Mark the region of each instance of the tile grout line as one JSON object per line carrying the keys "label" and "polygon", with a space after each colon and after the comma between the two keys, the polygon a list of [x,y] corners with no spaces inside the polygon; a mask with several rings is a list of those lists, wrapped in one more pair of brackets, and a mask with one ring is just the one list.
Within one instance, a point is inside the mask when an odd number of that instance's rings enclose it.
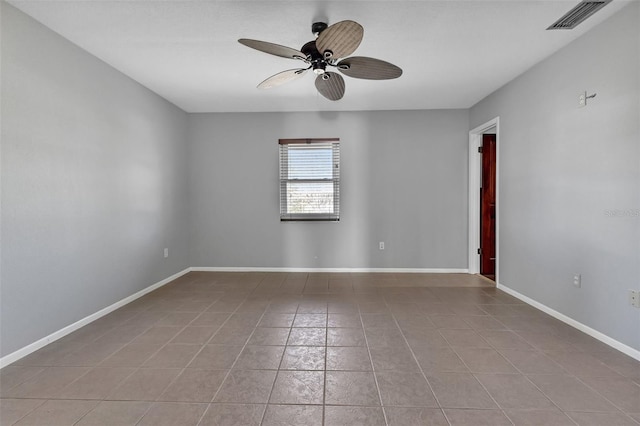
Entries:
{"label": "tile grout line", "polygon": [[[206,345],[206,342],[196,353],[186,365],[167,386],[165,386],[157,398],[153,401],[148,401],[150,404],[146,411],[136,423],[137,426],[150,411],[155,403],[160,402],[169,403],[176,402],[180,403],[185,401],[158,401],[157,399],[183,374],[187,367],[203,349]],[[221,296],[212,302],[194,318],[190,321],[171,339],[155,352],[143,361],[142,365],[135,370],[137,371],[143,368],[144,363],[154,356],[165,347],[170,344],[171,340],[187,328],[192,323],[198,319],[202,314],[206,313],[209,308],[219,301],[222,296]],[[233,313],[231,313],[227,319],[221,324],[207,341],[210,341],[229,319]],[[201,417],[208,411],[208,405]],[[198,279],[194,279],[191,283],[195,282]],[[236,309],[239,309],[240,304]]]}
{"label": "tile grout line", "polygon": [[[584,385],[599,396],[604,399],[617,409],[618,409],[620,413],[621,413],[633,421],[637,421],[631,417],[630,413],[628,413],[619,406],[613,401],[608,398],[591,386],[587,383],[583,381],[581,377],[577,376],[574,376],[580,383]],[[604,376],[591,376],[594,377],[606,377]],[[639,386],[640,388],[640,385],[636,385]]]}
{"label": "tile grout line", "polygon": [[[117,400],[109,399],[109,397],[113,392],[116,389],[129,378],[134,374],[143,368],[144,363],[154,356],[165,347],[170,344],[171,340],[181,333],[183,331],[204,312],[206,312],[206,309],[217,302],[217,299],[209,305],[199,314],[193,319],[181,328],[176,334],[157,350],[150,355],[137,367],[100,367],[101,364],[127,345],[134,341],[134,340],[154,327],[156,323],[169,316],[169,311],[167,311],[165,316],[160,319],[155,323],[151,325],[144,331],[139,334],[123,345],[123,347],[115,351],[97,365],[89,368],[87,372],[76,379],[63,388],[61,391],[75,383],[94,369],[99,368],[131,368],[132,372],[116,384],[106,396],[100,399],[90,401],[98,401],[98,404],[78,419],[74,424],[79,422],[97,408],[100,403],[106,401],[112,402],[123,401],[121,400]],[[179,378],[187,367],[180,369],[180,371],[172,381],[164,387],[158,397],[158,398]],[[152,401],[143,401],[151,403],[144,414],[137,423],[139,423],[152,407],[155,402],[160,402],[156,399]],[[150,312],[148,309],[140,312]],[[188,283],[195,283],[195,279]],[[135,318],[135,316],[126,322],[125,323]],[[135,400],[139,402],[144,400]],[[96,340],[103,336],[104,334],[99,337]],[[166,311],[156,311],[159,312],[164,312]]]}
{"label": "tile grout line", "polygon": [[[451,421],[445,410],[439,400],[438,395],[434,392],[433,387],[429,381],[418,359],[402,329],[395,315],[391,311],[391,315],[399,330],[401,335],[410,351],[414,361],[418,365],[418,369],[420,369],[420,372],[427,383],[439,408],[447,422],[451,425]],[[451,345],[445,336],[442,335],[439,328],[436,327],[436,331],[447,343],[449,347],[456,355],[464,365],[476,381],[479,382],[477,378],[471,373],[471,369],[469,367]],[[492,401],[502,410],[502,408],[488,392],[487,393]],[[508,420],[513,424],[511,419]],[[482,385],[481,383],[478,384]]]}
{"label": "tile grout line", "polygon": [[[446,421],[451,425],[451,422],[445,412],[431,384],[427,378],[425,373],[407,339],[401,327],[400,326],[396,317],[391,309],[389,309],[390,314],[392,317],[396,326],[400,332],[406,345],[407,345],[414,361],[418,367],[430,390],[436,402]],[[389,307],[387,302],[385,297],[385,304]]]}
{"label": "tile grout line", "polygon": [[[194,318],[190,321],[170,339],[156,351],[144,360],[141,365],[136,368],[134,372],[129,377],[139,370],[144,369],[144,364],[170,344],[173,339],[185,330],[192,323],[198,319],[203,313],[207,312],[207,309],[214,305],[220,299],[217,299],[212,302]],[[157,401],[171,385],[183,374],[187,367],[203,349],[205,345],[203,345],[186,364],[185,367],[181,368],[179,373],[166,385],[152,403],[159,402],[181,402],[179,401]],[[211,337],[217,333],[222,326],[222,324],[212,335]],[[120,384],[124,382],[124,380],[120,382]],[[116,386],[114,390],[118,387]]]}
{"label": "tile grout line", "polygon": [[[99,339],[116,328],[125,324],[144,312],[148,312],[148,309],[146,310],[139,311],[131,317],[101,334],[90,342],[86,344],[79,346],[78,351]],[[89,370],[62,388],[61,391],[67,388],[94,369],[99,368],[109,368],[107,367],[100,367],[101,364],[123,348],[120,348],[112,353],[95,366],[87,368]],[[43,398],[41,403],[26,413],[19,419],[17,421],[21,420],[37,409],[49,401],[59,401],[60,399]],[[47,368],[60,366],[42,366],[43,370],[13,386],[8,390],[10,390],[24,383],[30,379],[45,371]],[[133,371],[115,385],[113,389],[117,388],[122,383],[139,369],[135,367],[112,367],[115,368],[131,368]],[[101,403],[109,400],[103,399],[95,400],[99,402],[90,410],[78,419],[74,424],[79,422],[96,408]],[[154,326],[152,325],[145,330],[141,332],[123,345],[123,347],[130,343],[138,337]],[[17,398],[20,399],[37,399],[35,398]],[[145,412],[145,415],[150,408],[151,404]]]}
{"label": "tile grout line", "polygon": [[50,401],[47,399],[43,399],[40,404],[39,404],[27,412],[22,416],[20,418],[16,419],[16,421],[11,424],[14,425],[21,421],[22,420],[34,411],[41,407],[42,406],[48,401]]}
{"label": "tile grout line", "polygon": [[[536,389],[554,406],[571,421],[575,424],[578,424],[569,416],[568,416],[564,410],[529,378],[527,374],[526,374],[500,352],[500,348],[498,348],[490,342],[488,341],[481,335],[488,345],[493,349],[509,364],[529,383]],[[513,420],[508,415],[503,407],[496,401],[488,390],[480,380],[479,381],[475,374],[484,374],[482,373],[474,373],[469,369],[470,372],[477,381],[497,405],[508,419],[514,424]],[[537,352],[547,356],[542,350],[535,346],[530,344],[526,339],[518,334],[515,330],[511,329],[508,325],[503,323],[498,318],[493,318],[505,326],[505,330],[512,332],[528,344]],[[466,366],[466,364],[455,349],[455,347],[451,346],[452,349]],[[558,364],[569,376],[574,376],[559,364]],[[502,374],[500,373],[484,373],[485,374]],[[514,351],[519,349],[510,348]],[[502,348],[507,350],[511,349],[509,348]],[[501,373],[503,374],[510,374],[508,373]],[[490,316],[493,316],[489,313]]]}
{"label": "tile grout line", "polygon": [[327,381],[327,365],[328,343],[329,317],[329,302],[326,302],[325,334],[324,345],[324,365],[323,374],[324,378],[323,383],[323,392],[322,411],[322,415],[321,424],[324,425],[326,421],[326,403]]}
{"label": "tile grout line", "polygon": [[[451,345],[444,335],[443,336],[439,329],[438,332],[441,336],[448,343],[450,348],[458,357],[468,370],[470,374],[473,378],[481,387],[487,394],[498,408],[500,411],[513,425],[514,423],[506,414],[502,406],[498,403],[494,397],[478,379],[475,372],[471,369],[460,355],[454,346]],[[502,358],[516,369],[516,371],[519,371],[514,365],[498,352],[496,348],[492,346],[490,342],[486,341],[482,336],[480,336],[490,347],[492,349],[496,351]]]}
{"label": "tile grout line", "polygon": [[[484,338],[484,336],[480,335],[481,338],[494,350],[524,378],[533,386],[552,404],[563,414],[575,424],[574,420],[568,416],[564,410],[534,383],[530,379],[527,375],[501,353],[499,348],[498,348]],[[469,372],[496,404],[504,415],[513,423],[513,422],[504,409],[495,399],[484,385],[476,376],[476,374],[511,374],[509,373],[476,373],[471,370],[463,359],[459,354],[455,347],[449,344],[451,348],[461,360],[469,370]],[[503,323],[498,319],[494,318],[499,322],[506,327],[506,330],[512,332],[529,344],[526,338],[521,336],[507,325]],[[545,355],[544,352],[534,345],[531,345],[535,351]],[[568,376],[576,377],[569,373]],[[441,336],[446,340],[448,341],[445,336]],[[565,372],[564,367],[560,366]],[[493,317],[489,312],[488,314]],[[478,331],[472,328],[476,332]]]}
{"label": "tile grout line", "polygon": [[358,314],[362,328],[362,332],[364,336],[365,343],[369,357],[369,362],[371,363],[372,373],[376,387],[385,425],[385,426],[389,426],[388,415],[387,415],[380,388],[377,375],[376,373],[377,371],[373,362],[373,358],[371,354],[371,348],[370,348],[361,311],[360,305],[358,302]]}
{"label": "tile grout line", "polygon": [[298,314],[299,306],[299,301],[298,303],[294,315],[293,319],[289,328],[289,333],[288,333],[283,352],[280,358],[280,361],[277,368],[275,377],[270,389],[260,421],[260,425],[263,424],[266,417],[266,414],[272,394],[279,376],[281,366],[286,352],[287,344],[289,340],[293,327],[296,318]]}
{"label": "tile grout line", "polygon": [[[233,369],[252,336],[257,328],[257,325],[263,317],[267,309],[265,309],[247,339],[225,375],[217,389],[208,404],[206,408],[198,420],[196,426],[200,424],[210,409],[213,402],[217,396],[233,370]],[[207,341],[202,347],[198,353],[193,357],[189,363],[193,362],[195,358],[214,337],[220,330],[239,309],[246,302],[247,298],[245,295],[242,301],[217,330]],[[266,404],[265,409],[266,411]]]}

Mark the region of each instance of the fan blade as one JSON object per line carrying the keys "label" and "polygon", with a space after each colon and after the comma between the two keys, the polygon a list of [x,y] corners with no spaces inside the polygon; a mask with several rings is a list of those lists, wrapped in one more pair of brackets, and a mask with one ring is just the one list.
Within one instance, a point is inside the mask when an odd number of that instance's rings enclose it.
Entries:
{"label": "fan blade", "polygon": [[276,74],[266,79],[259,84],[256,88],[265,89],[269,89],[297,79],[303,75],[304,75],[307,69],[293,69],[284,71]]}
{"label": "fan blade", "polygon": [[319,52],[324,55],[328,51],[332,52],[330,58],[343,58],[353,53],[359,45],[362,40],[364,34],[364,30],[362,26],[355,21],[345,20],[332,25],[320,33],[316,41],[316,45]]}
{"label": "fan blade", "polygon": [[287,58],[294,59],[306,60],[306,56],[301,52],[295,49],[287,47],[272,43],[257,40],[249,39],[239,39],[238,42],[248,47],[270,54],[278,56]]}
{"label": "fan blade", "polygon": [[388,62],[373,58],[365,57],[350,57],[341,61],[337,64],[337,68],[346,75],[355,78],[377,80],[392,79],[400,77],[403,73],[402,69]]}
{"label": "fan blade", "polygon": [[326,98],[333,101],[341,99],[345,92],[345,85],[344,80],[341,75],[333,72],[326,72],[323,74],[318,76],[315,81],[315,85],[319,93]]}

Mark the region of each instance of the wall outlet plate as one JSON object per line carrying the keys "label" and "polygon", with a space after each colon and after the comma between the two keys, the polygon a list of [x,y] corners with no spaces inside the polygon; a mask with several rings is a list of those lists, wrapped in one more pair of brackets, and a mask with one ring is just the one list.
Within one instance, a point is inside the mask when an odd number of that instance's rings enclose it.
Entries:
{"label": "wall outlet plate", "polygon": [[629,291],[629,304],[637,308],[640,308],[640,291],[630,290]]}
{"label": "wall outlet plate", "polygon": [[383,242],[379,242],[379,250],[384,250],[385,248],[385,243]]}

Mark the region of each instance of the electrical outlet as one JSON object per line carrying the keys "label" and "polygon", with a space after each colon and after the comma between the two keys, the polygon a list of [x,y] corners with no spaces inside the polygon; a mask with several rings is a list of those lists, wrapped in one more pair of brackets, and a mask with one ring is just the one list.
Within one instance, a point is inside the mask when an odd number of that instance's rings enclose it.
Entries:
{"label": "electrical outlet", "polygon": [[168,248],[164,248],[164,258],[168,258],[169,254],[169,250]]}
{"label": "electrical outlet", "polygon": [[379,250],[384,250],[385,248],[385,243],[383,242],[379,242]]}
{"label": "electrical outlet", "polygon": [[577,288],[581,288],[581,274],[575,274],[573,277],[573,285]]}
{"label": "electrical outlet", "polygon": [[630,290],[629,291],[629,304],[637,308],[640,308],[640,291]]}

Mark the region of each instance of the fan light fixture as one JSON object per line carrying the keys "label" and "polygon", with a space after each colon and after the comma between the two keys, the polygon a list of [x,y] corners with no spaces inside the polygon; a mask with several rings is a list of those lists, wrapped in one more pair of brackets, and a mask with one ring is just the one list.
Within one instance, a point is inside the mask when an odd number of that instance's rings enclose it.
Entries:
{"label": "fan light fixture", "polygon": [[326,64],[321,62],[317,62],[312,64],[313,72],[317,75],[321,75],[325,73],[326,65]]}
{"label": "fan light fixture", "polygon": [[291,59],[301,60],[307,64],[307,68],[302,68],[287,70],[276,74],[261,82],[257,87],[261,89],[272,88],[301,77],[311,68],[316,75],[315,86],[320,94],[326,98],[333,101],[341,99],[345,92],[344,80],[339,73],[325,70],[332,66],[342,73],[353,78],[376,80],[393,79],[402,76],[402,69],[388,62],[373,58],[365,57],[349,57],[361,43],[364,33],[363,27],[355,21],[345,20],[329,26],[322,22],[312,24],[312,31],[316,39],[305,44],[298,50],[268,42],[250,39],[241,39],[237,41],[248,47],[270,54]]}

